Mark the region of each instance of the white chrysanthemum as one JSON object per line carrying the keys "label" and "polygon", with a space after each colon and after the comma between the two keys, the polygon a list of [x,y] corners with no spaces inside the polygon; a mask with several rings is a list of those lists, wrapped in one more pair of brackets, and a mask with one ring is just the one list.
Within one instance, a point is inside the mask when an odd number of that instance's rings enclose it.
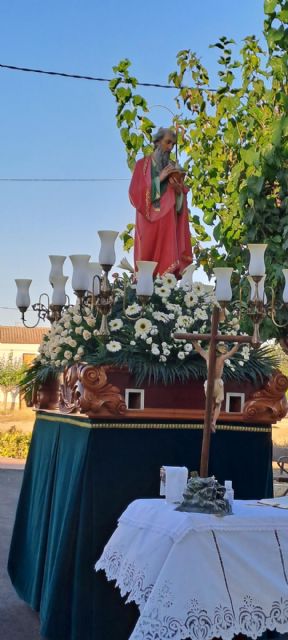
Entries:
{"label": "white chrysanthemum", "polygon": [[150,332],[152,336],[154,336],[158,334],[158,328],[156,327],[152,327],[151,331]]}
{"label": "white chrysanthemum", "polygon": [[56,367],[60,367],[61,366],[61,362],[58,358],[58,360],[56,360],[54,364],[55,364]]}
{"label": "white chrysanthemum", "polygon": [[86,330],[83,330],[83,339],[86,341],[90,339],[92,335],[90,331]]}
{"label": "white chrysanthemum", "polygon": [[135,346],[136,344],[137,343],[133,340],[131,340],[130,343],[130,345]]}
{"label": "white chrysanthemum", "polygon": [[188,308],[194,307],[196,303],[197,304],[198,299],[193,292],[189,292],[185,294],[184,298],[184,302]]}
{"label": "white chrysanthemum", "polygon": [[75,360],[73,361],[78,361],[82,358],[81,357],[79,354],[75,354],[73,359]]}
{"label": "white chrysanthemum", "polygon": [[69,330],[70,328],[70,321],[66,321],[64,324],[64,328]]}
{"label": "white chrysanthemum", "polygon": [[71,359],[73,354],[72,353],[71,351],[67,350],[64,353],[64,358],[68,360],[70,360]]}
{"label": "white chrysanthemum", "polygon": [[135,330],[135,333],[139,334],[139,335],[144,333],[147,334],[151,331],[152,327],[152,324],[150,320],[146,318],[141,318],[136,321],[134,326]]}
{"label": "white chrysanthemum", "polygon": [[117,341],[110,341],[110,342],[106,344],[106,349],[111,352],[116,352],[122,349],[121,348],[121,343]]}
{"label": "white chrysanthemum", "polygon": [[81,326],[77,327],[75,329],[75,334],[80,335],[81,335],[83,331],[83,327]]}
{"label": "white chrysanthemum", "polygon": [[191,352],[193,349],[193,347],[191,343],[188,343],[184,345],[184,351],[187,353]]}
{"label": "white chrysanthemum", "polygon": [[163,351],[163,355],[165,356],[169,356],[170,354],[170,350],[166,348],[164,348]]}
{"label": "white chrysanthemum", "polygon": [[147,338],[146,339],[146,343],[148,344],[152,344],[152,337],[151,336]]}
{"label": "white chrysanthemum", "polygon": [[199,308],[197,308],[194,313],[194,317],[197,319],[202,320],[207,320],[208,318],[207,312],[203,309]]}
{"label": "white chrysanthemum", "polygon": [[177,315],[181,315],[182,313],[182,309],[180,305],[179,304],[175,304],[167,302],[166,307],[167,310],[172,312]]}
{"label": "white chrysanthemum", "polygon": [[159,361],[160,360],[161,362],[165,362],[167,361],[167,357],[164,355],[160,355]]}
{"label": "white chrysanthemum", "polygon": [[156,294],[162,298],[167,298],[169,297],[171,293],[171,289],[163,284],[163,285],[159,287],[155,287],[154,292],[155,290],[155,294]]}
{"label": "white chrysanthemum", "polygon": [[66,366],[68,362],[67,359],[63,359],[61,362],[61,364],[62,366]]}
{"label": "white chrysanthemum", "polygon": [[141,312],[141,306],[136,303],[132,303],[134,304],[129,305],[126,310],[126,314],[129,316],[132,316],[137,314]]}
{"label": "white chrysanthemum", "polygon": [[240,360],[238,361],[239,365],[243,367],[245,363],[244,362],[243,360]]}
{"label": "white chrysanthemum", "polygon": [[85,349],[83,348],[85,347],[82,346],[78,347],[77,351],[80,355],[84,354]]}
{"label": "white chrysanthemum", "polygon": [[177,280],[174,274],[166,273],[165,273],[162,278],[163,284],[164,285],[168,286],[170,289],[174,289],[176,287],[177,281]]}
{"label": "white chrysanthemum", "polygon": [[123,326],[123,321],[119,318],[120,319],[115,318],[109,322],[109,326],[111,331],[116,331],[120,330]]}
{"label": "white chrysanthemum", "polygon": [[182,329],[182,328],[186,328],[190,326],[191,326],[192,322],[193,322],[191,317],[187,315],[182,315],[178,317],[177,320],[176,326]]}
{"label": "white chrysanthemum", "polygon": [[73,320],[75,324],[80,325],[82,323],[82,319],[81,315],[77,314],[76,314],[73,316]]}
{"label": "white chrysanthemum", "polygon": [[159,322],[168,323],[169,321],[169,315],[163,312],[159,311],[156,311],[152,313],[152,317]]}
{"label": "white chrysanthemum", "polygon": [[75,348],[77,346],[77,342],[76,340],[71,338],[69,342],[69,345],[73,348]]}
{"label": "white chrysanthemum", "polygon": [[186,354],[185,353],[184,351],[179,351],[177,355],[178,358],[182,360],[185,359]]}

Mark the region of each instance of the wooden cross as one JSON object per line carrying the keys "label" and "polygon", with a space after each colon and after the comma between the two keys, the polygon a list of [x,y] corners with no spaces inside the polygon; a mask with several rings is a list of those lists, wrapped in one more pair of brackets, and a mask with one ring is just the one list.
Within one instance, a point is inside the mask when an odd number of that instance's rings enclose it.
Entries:
{"label": "wooden cross", "polygon": [[216,358],[216,348],[218,342],[252,343],[252,337],[247,335],[237,336],[218,333],[221,309],[215,305],[212,313],[211,334],[183,333],[177,333],[173,334],[173,338],[185,340],[190,342],[197,341],[209,341],[209,353],[207,383],[205,410],[202,444],[200,467],[200,477],[208,477],[208,471],[210,448],[211,427],[213,406],[214,386]]}

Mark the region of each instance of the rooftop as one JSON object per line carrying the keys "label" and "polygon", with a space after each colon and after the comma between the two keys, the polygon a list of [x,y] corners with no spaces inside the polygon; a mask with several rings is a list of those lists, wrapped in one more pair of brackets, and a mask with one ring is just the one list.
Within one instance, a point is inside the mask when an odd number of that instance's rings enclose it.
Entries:
{"label": "rooftop", "polygon": [[36,328],[30,329],[25,327],[17,326],[0,326],[0,344],[40,344],[44,336],[49,330],[47,327]]}

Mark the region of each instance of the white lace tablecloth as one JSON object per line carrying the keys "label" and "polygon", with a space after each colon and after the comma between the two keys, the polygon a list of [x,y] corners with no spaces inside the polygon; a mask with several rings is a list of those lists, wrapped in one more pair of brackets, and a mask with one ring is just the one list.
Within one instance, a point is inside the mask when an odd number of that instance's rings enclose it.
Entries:
{"label": "white lace tablecloth", "polygon": [[140,617],[129,640],[181,640],[185,639],[208,640],[216,636],[228,640],[240,632],[252,638],[257,638],[267,629],[288,633],[288,511],[264,506],[256,506],[256,502],[234,501],[234,515],[221,518],[212,515],[176,512],[175,507],[162,500],[138,500],[130,504],[119,520],[118,527],[106,546],[96,565],[96,570],[104,569],[109,580],[116,580],[116,584],[127,601],[135,601],[140,610]]}

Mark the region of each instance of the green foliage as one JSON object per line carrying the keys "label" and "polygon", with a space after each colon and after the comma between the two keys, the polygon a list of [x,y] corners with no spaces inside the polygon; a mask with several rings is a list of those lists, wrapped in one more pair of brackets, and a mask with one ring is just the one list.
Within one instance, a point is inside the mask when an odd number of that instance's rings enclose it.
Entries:
{"label": "green foliage", "polygon": [[[274,287],[277,296],[284,285],[280,267],[288,267],[288,144],[288,0],[264,0],[264,32],[268,50],[263,49],[255,36],[246,36],[240,54],[235,55],[235,41],[223,36],[211,46],[218,54],[218,85],[212,91],[208,72],[196,54],[187,48],[177,54],[177,69],[169,74],[169,81],[177,90],[176,103],[177,113],[173,123],[178,129],[178,147],[185,160],[187,183],[192,192],[192,202],[203,214],[191,216],[194,254],[209,276],[224,251],[227,266],[233,265],[242,277],[247,266],[247,252],[243,252],[241,244],[267,241],[267,283]],[[114,67],[115,79],[109,84],[117,103],[117,123],[126,148],[128,165],[133,168],[138,152],[150,153],[152,132],[155,125],[147,116],[149,109],[147,101],[136,92],[137,82],[130,74],[130,61],[124,60]],[[211,227],[216,244],[212,249],[202,248],[201,243],[209,238],[203,223]],[[132,229],[124,231],[123,238],[126,248],[133,244]],[[271,336],[279,333],[271,324],[269,330]],[[283,321],[288,321],[287,312],[282,310]]]}
{"label": "green foliage", "polygon": [[27,456],[31,440],[31,434],[26,434],[20,431],[17,431],[15,427],[11,427],[8,432],[0,433],[0,456],[13,458],[20,459],[25,459]]}

